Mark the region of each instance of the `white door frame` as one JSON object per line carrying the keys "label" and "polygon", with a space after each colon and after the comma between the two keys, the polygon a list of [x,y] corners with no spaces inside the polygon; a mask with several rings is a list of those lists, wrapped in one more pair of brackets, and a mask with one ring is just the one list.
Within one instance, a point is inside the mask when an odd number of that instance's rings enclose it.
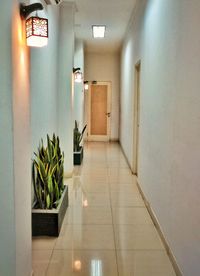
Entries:
{"label": "white door frame", "polygon": [[133,173],[137,175],[138,176],[139,150],[139,139],[140,119],[140,84],[141,66],[141,62],[140,60],[135,64],[134,71],[134,105],[133,103],[134,109],[134,118],[133,123],[134,121],[133,132]]}
{"label": "white door frame", "polygon": [[[88,101],[88,141],[108,141],[110,140],[111,126],[111,82],[105,81],[99,81],[94,84],[92,84],[89,86]],[[110,113],[110,117],[108,114],[107,117],[107,135],[91,135],[91,85],[107,85],[108,89],[107,90],[107,113]]]}

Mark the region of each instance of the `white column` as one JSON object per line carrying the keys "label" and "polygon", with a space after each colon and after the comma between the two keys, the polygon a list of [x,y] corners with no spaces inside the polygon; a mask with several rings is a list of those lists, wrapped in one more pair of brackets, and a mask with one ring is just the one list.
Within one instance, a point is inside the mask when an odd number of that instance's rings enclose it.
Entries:
{"label": "white column", "polygon": [[74,17],[75,7],[73,3],[62,3],[60,10],[60,33],[58,51],[58,100],[58,104],[57,108],[58,112],[58,131],[61,143],[61,147],[64,151],[65,155],[65,165],[64,163],[65,176],[70,176],[73,171],[73,127],[74,123],[73,108],[73,98],[72,79],[72,75],[74,56]]}
{"label": "white column", "polygon": [[30,98],[29,89],[29,54],[24,36],[24,26],[19,14],[19,10],[18,1],[12,0],[2,1],[2,6],[0,12],[0,22],[1,26],[0,33],[1,48],[0,55],[0,81],[1,85],[0,92],[0,167],[0,245],[0,275],[8,276],[12,275],[21,276],[31,274],[31,175],[30,168],[31,164],[30,157],[30,135],[29,126],[30,128],[29,103]]}
{"label": "white column", "polygon": [[[80,131],[84,126],[84,87],[83,83],[75,83],[74,94],[74,116],[77,121],[78,121]],[[77,40],[75,42],[75,48],[74,63],[74,67],[80,67],[84,77],[84,48],[83,41]]]}

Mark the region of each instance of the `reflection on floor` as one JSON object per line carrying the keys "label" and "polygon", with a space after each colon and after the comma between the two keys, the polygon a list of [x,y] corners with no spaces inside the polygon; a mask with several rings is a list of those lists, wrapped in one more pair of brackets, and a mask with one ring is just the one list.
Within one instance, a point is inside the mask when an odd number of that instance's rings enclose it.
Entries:
{"label": "reflection on floor", "polygon": [[136,185],[136,180],[127,165],[118,143],[93,143],[85,144],[85,152],[83,165],[75,167],[75,176],[71,179],[65,181],[69,186],[69,196],[70,202],[59,238],[48,238],[42,237],[33,239],[33,264],[34,276],[40,276],[44,275],[53,276],[68,276],[72,275],[91,276],[170,276],[175,275],[171,264],[158,234],[152,222]]}

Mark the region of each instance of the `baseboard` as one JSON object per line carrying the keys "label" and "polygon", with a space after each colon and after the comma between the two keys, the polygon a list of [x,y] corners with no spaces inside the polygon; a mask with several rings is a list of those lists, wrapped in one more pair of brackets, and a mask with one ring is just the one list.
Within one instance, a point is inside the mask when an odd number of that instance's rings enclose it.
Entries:
{"label": "baseboard", "polygon": [[175,257],[172,252],[166,239],[163,233],[162,227],[161,227],[157,218],[153,210],[144,193],[141,188],[140,183],[139,185],[138,178],[136,182],[139,190],[144,201],[146,207],[156,228],[161,239],[163,243],[167,253],[171,262],[175,272],[177,276],[182,276],[183,274],[180,269],[178,265]]}
{"label": "baseboard", "polygon": [[[155,214],[142,189],[137,178],[137,182],[136,180],[137,186],[144,201],[146,207],[156,228],[161,239],[163,243],[167,253],[171,262],[175,272],[177,276],[182,276],[183,274],[177,263],[175,256],[174,256],[164,235],[161,227]],[[129,167],[133,174],[134,174],[130,163],[129,160],[128,160],[122,145],[121,144],[120,140],[119,142],[120,146],[123,154]]]}
{"label": "baseboard", "polygon": [[122,152],[127,163],[132,173],[133,173],[133,171],[130,163],[126,155],[122,145],[119,139],[119,142]]}
{"label": "baseboard", "polygon": [[119,139],[117,138],[110,138],[110,142],[119,142]]}

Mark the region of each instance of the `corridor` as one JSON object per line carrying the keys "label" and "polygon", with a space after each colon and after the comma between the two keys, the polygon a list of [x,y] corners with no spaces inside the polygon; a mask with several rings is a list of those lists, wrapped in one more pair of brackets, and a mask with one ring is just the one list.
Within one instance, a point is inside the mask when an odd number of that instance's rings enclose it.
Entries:
{"label": "corridor", "polygon": [[91,142],[85,144],[84,161],[82,166],[76,166],[73,179],[66,180],[66,183],[69,187],[69,206],[67,210],[59,238],[42,238],[38,237],[33,239],[33,264],[34,276],[40,276],[44,275],[53,276],[68,276],[72,275],[91,276],[170,276],[175,275],[172,266],[159,236],[145,206],[136,184],[136,178],[131,173],[118,143],[109,143]]}

